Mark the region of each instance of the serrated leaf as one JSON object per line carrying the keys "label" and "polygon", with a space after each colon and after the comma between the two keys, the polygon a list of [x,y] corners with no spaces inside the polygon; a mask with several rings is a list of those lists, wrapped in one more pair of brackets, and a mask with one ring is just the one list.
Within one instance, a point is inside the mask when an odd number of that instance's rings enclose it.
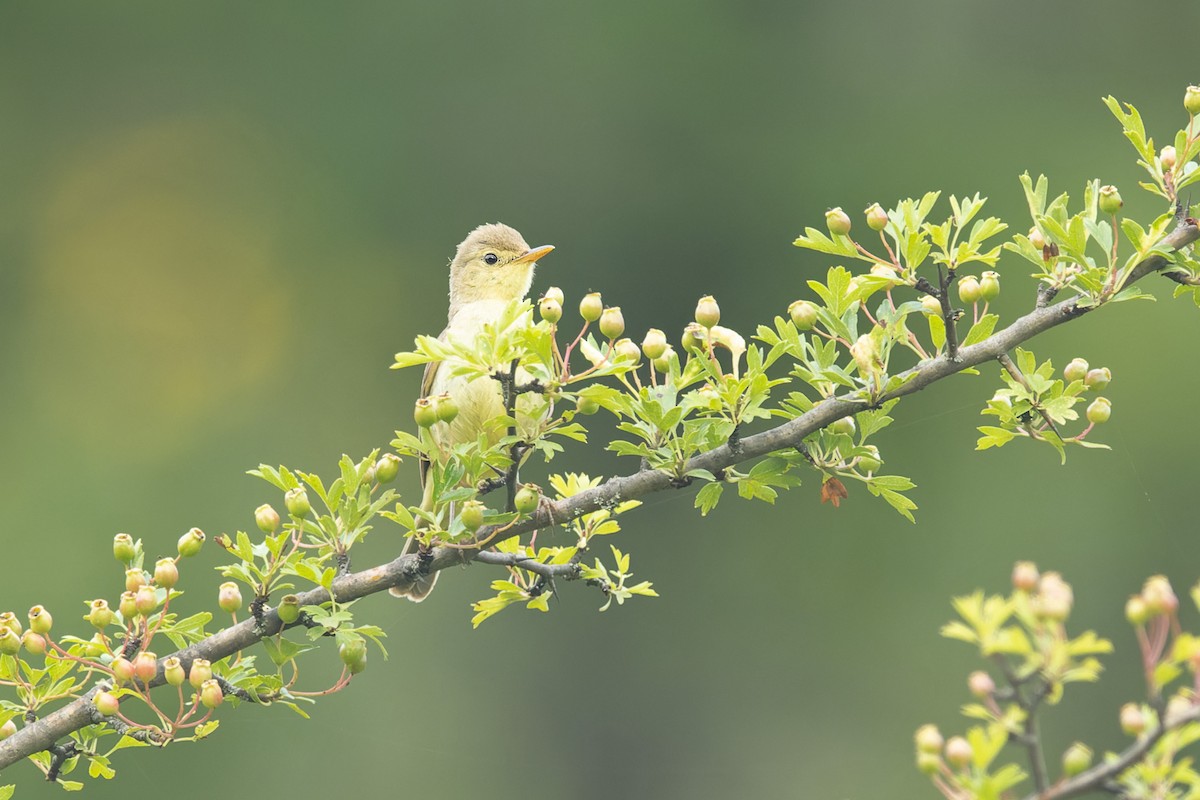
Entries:
{"label": "serrated leaf", "polygon": [[998,315],[992,314],[985,314],[972,326],[967,335],[962,342],[961,346],[968,346],[985,340],[991,336],[999,319]]}

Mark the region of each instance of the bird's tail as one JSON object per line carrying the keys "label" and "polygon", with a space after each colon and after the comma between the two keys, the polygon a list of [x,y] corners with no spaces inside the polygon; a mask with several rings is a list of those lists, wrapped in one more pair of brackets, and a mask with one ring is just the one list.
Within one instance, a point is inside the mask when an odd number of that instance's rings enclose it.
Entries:
{"label": "bird's tail", "polygon": [[[402,583],[388,589],[391,595],[404,598],[416,603],[422,602],[434,590],[439,572],[431,572],[425,574],[417,575],[414,580]],[[432,507],[432,480],[426,476],[422,502],[422,508],[427,510]],[[414,537],[408,537],[400,556],[407,554],[412,548],[414,541]]]}

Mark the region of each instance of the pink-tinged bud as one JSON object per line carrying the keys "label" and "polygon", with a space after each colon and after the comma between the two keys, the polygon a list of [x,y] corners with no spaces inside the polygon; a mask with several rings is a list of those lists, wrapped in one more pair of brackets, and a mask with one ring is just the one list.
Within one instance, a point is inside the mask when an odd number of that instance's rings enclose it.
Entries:
{"label": "pink-tinged bud", "polygon": [[923,774],[931,776],[940,772],[942,768],[942,759],[938,753],[918,752],[916,762],[918,770]]}
{"label": "pink-tinged bud", "polygon": [[1140,735],[1146,729],[1147,723],[1145,715],[1142,710],[1138,705],[1131,703],[1127,703],[1121,707],[1119,714],[1120,724],[1121,728],[1127,735],[1136,736]]}
{"label": "pink-tinged bud", "polygon": [[360,638],[347,641],[339,646],[339,657],[351,674],[357,674],[365,669],[367,658],[366,640]]}
{"label": "pink-tinged bud", "polygon": [[213,674],[210,661],[198,658],[193,660],[188,673],[188,682],[194,688],[199,689],[207,681],[212,678]]}
{"label": "pink-tinged bud", "polygon": [[999,276],[997,272],[993,271],[984,271],[980,278],[979,284],[982,300],[990,302],[998,297],[1000,290]]}
{"label": "pink-tinged bud", "polygon": [[484,504],[476,500],[469,500],[463,503],[460,513],[460,519],[466,531],[473,533],[483,525],[485,509]]}
{"label": "pink-tinged bud", "polygon": [[1200,86],[1191,85],[1185,90],[1184,106],[1188,113],[1193,116],[1200,115]]}
{"label": "pink-tinged bud", "polygon": [[602,335],[609,339],[615,339],[621,336],[625,328],[625,324],[620,307],[609,307],[604,310],[600,317],[600,321],[599,325]]}
{"label": "pink-tinged bud", "polygon": [[1064,622],[1069,616],[1073,606],[1073,592],[1069,584],[1065,582],[1057,572],[1049,572],[1042,575],[1038,585],[1038,591],[1033,600],[1033,606],[1036,613],[1047,620],[1058,622]]}
{"label": "pink-tinged bud", "polygon": [[17,727],[13,719],[11,718],[0,726],[0,740],[3,740],[13,735],[17,732]]}
{"label": "pink-tinged bud", "polygon": [[138,588],[135,594],[135,608],[137,613],[142,616],[148,616],[158,607],[157,593],[153,586],[146,585]]}
{"label": "pink-tinged bud", "polygon": [[132,537],[126,533],[119,533],[114,536],[113,545],[113,555],[119,562],[128,563],[136,557],[136,548]]}
{"label": "pink-tinged bud", "polygon": [[438,421],[437,417],[437,413],[432,400],[429,398],[420,398],[415,402],[414,411],[414,420],[419,427],[424,428],[430,428]]}
{"label": "pink-tinged bud", "polygon": [[584,296],[580,302],[579,311],[580,315],[586,322],[591,323],[595,322],[600,319],[604,309],[601,293],[593,292]]}
{"label": "pink-tinged bud", "polygon": [[849,435],[853,435],[856,430],[856,424],[853,416],[845,416],[831,423],[828,427],[829,431],[836,434]]}
{"label": "pink-tinged bud", "polygon": [[1035,563],[1028,561],[1022,561],[1015,564],[1013,570],[1011,580],[1013,587],[1019,591],[1030,592],[1034,591],[1037,587],[1040,576]]}
{"label": "pink-tinged bud", "polygon": [[1093,753],[1092,749],[1079,742],[1075,742],[1064,752],[1062,762],[1064,776],[1068,778],[1073,777],[1087,770],[1092,765]]}
{"label": "pink-tinged bud", "polygon": [[923,295],[920,302],[925,313],[932,315],[942,315],[942,310],[941,301],[937,298],[931,295]]}
{"label": "pink-tinged bud", "polygon": [[631,363],[636,367],[640,362],[642,353],[640,348],[630,338],[623,338],[616,341],[614,345],[615,360]]}
{"label": "pink-tinged bud", "polygon": [[17,618],[14,612],[8,611],[0,613],[0,627],[6,628],[11,630],[18,635],[23,632],[23,627],[21,623]]}
{"label": "pink-tinged bud", "polygon": [[134,675],[136,679],[144,683],[148,683],[156,676],[157,670],[157,658],[155,654],[148,651],[138,653],[134,658],[133,663]]}
{"label": "pink-tinged bud", "polygon": [[233,582],[224,582],[219,587],[218,604],[221,609],[228,613],[235,613],[242,608],[243,600],[240,590],[237,584]]}
{"label": "pink-tinged bud", "polygon": [[39,634],[46,634],[52,629],[53,619],[49,611],[39,604],[31,607],[28,613],[28,617],[30,629]]}
{"label": "pink-tinged bud", "polygon": [[1041,251],[1046,247],[1047,241],[1041,231],[1036,226],[1030,229],[1028,237],[1031,243],[1036,250]]}
{"label": "pink-tinged bud", "polygon": [[975,276],[968,275],[961,278],[958,283],[958,296],[962,302],[972,304],[978,302],[982,296],[982,292],[980,284],[978,280]]}
{"label": "pink-tinged bud", "polygon": [[842,236],[848,235],[851,229],[851,219],[840,207],[836,207],[826,212],[825,216],[828,229],[831,234]]}
{"label": "pink-tinged bud", "polygon": [[223,703],[224,698],[224,694],[218,682],[214,679],[208,679],[200,686],[200,700],[202,705],[209,709],[214,709]]}
{"label": "pink-tinged bud", "polygon": [[131,591],[127,591],[122,593],[119,600],[119,611],[124,621],[128,621],[137,615],[136,597],[136,593]]}
{"label": "pink-tinged bud", "polygon": [[538,308],[540,317],[547,322],[551,324],[556,324],[562,319],[563,311],[561,301],[547,297],[543,297],[539,302]]}
{"label": "pink-tinged bud", "polygon": [[166,658],[163,663],[164,675],[165,679],[170,686],[180,686],[186,681],[186,674],[178,657],[173,656]]}
{"label": "pink-tinged bud", "polygon": [[1108,386],[1112,378],[1111,371],[1106,367],[1089,370],[1084,379],[1085,385],[1091,390],[1101,391]]}
{"label": "pink-tinged bud", "polygon": [[973,749],[966,739],[960,736],[954,736],[949,739],[945,746],[945,758],[952,766],[961,769],[969,765],[973,757]]}
{"label": "pink-tinged bud", "polygon": [[1159,157],[1161,167],[1164,172],[1169,172],[1173,170],[1176,164],[1177,158],[1176,149],[1170,145],[1166,145],[1160,150]]}
{"label": "pink-tinged bud", "polygon": [[685,328],[681,341],[681,345],[686,353],[691,353],[702,349],[708,333],[697,323],[689,323]]}
{"label": "pink-tinged bud", "polygon": [[93,703],[98,712],[106,717],[116,715],[119,710],[119,701],[117,697],[111,693],[106,691],[99,691],[93,697]]}
{"label": "pink-tinged bud", "polygon": [[968,677],[968,687],[971,694],[978,698],[983,699],[992,695],[996,688],[994,680],[987,672],[981,671],[974,671]]}
{"label": "pink-tinged bud", "polygon": [[1155,615],[1164,614],[1174,614],[1180,604],[1166,576],[1158,575],[1148,579],[1144,585],[1141,596],[1151,614]]}
{"label": "pink-tinged bud", "polygon": [[535,484],[527,483],[517,491],[514,500],[514,507],[517,512],[523,515],[533,513],[537,508],[541,495],[539,487]]}
{"label": "pink-tinged bud", "polygon": [[662,330],[655,328],[651,328],[647,333],[642,344],[642,349],[646,357],[651,360],[660,358],[666,351],[669,346],[665,335]]}
{"label": "pink-tinged bud", "polygon": [[260,531],[267,534],[272,534],[278,529],[281,519],[279,513],[269,504],[262,504],[254,512],[256,524]]}
{"label": "pink-tinged bud", "polygon": [[193,527],[179,538],[177,545],[177,551],[180,556],[185,557],[190,557],[199,553],[205,540],[205,534],[198,527]]}
{"label": "pink-tinged bud", "polygon": [[299,617],[300,611],[300,605],[298,596],[294,594],[289,594],[282,597],[279,605],[277,609],[277,613],[282,623],[286,625],[294,623]]}
{"label": "pink-tinged bud", "polygon": [[865,210],[866,220],[868,227],[872,230],[878,232],[883,230],[886,226],[888,222],[888,217],[887,213],[878,203],[874,203]]}
{"label": "pink-tinged bud", "polygon": [[139,568],[131,568],[126,570],[125,577],[125,587],[127,591],[137,591],[139,587],[144,586],[147,582],[145,573]]}
{"label": "pink-tinged bud", "polygon": [[[307,516],[311,511],[311,505],[306,490],[302,487],[298,486],[285,493],[285,505],[290,515],[296,518],[302,518]],[[436,419],[436,410],[434,414]]]}
{"label": "pink-tinged bud", "polygon": [[1123,201],[1116,187],[1111,185],[1105,185],[1100,188],[1098,202],[1100,211],[1105,214],[1113,215],[1119,212],[1123,205]]}
{"label": "pink-tinged bud", "polygon": [[1069,383],[1071,382],[1084,380],[1089,370],[1089,365],[1087,361],[1078,357],[1071,360],[1063,370],[1064,379]]}
{"label": "pink-tinged bud", "polygon": [[1127,601],[1125,608],[1125,614],[1128,621],[1135,626],[1139,626],[1145,623],[1153,616],[1143,598],[1139,595],[1133,595]]}
{"label": "pink-tinged bud", "polygon": [[1164,711],[1163,718],[1163,723],[1169,727],[1177,726],[1193,709],[1193,702],[1190,698],[1177,693],[1170,698]]}
{"label": "pink-tinged bud", "polygon": [[718,305],[714,298],[710,295],[706,295],[699,300],[694,313],[694,320],[704,328],[711,328],[719,323],[720,319],[720,310]]}
{"label": "pink-tinged bud", "polygon": [[814,328],[818,320],[818,310],[815,304],[806,300],[797,300],[790,304],[788,308],[789,317],[798,330],[804,332]]}
{"label": "pink-tinged bud", "polygon": [[86,618],[94,627],[101,630],[113,622],[114,615],[108,604],[107,600],[103,599],[97,599],[92,601],[89,607],[89,612]]}
{"label": "pink-tinged bud", "polygon": [[14,656],[20,651],[22,644],[21,636],[10,628],[2,627],[0,630],[0,654]]}
{"label": "pink-tinged bud", "polygon": [[1106,398],[1100,397],[1094,400],[1087,408],[1086,415],[1089,422],[1093,424],[1100,424],[1108,421],[1111,415],[1111,404]]}
{"label": "pink-tinged bud", "polygon": [[433,398],[433,403],[437,417],[440,422],[450,423],[456,418],[459,412],[459,408],[457,403],[451,394],[447,393],[442,393]]}
{"label": "pink-tinged bud", "polygon": [[546,299],[553,300],[561,305],[561,304],[565,302],[565,296],[561,288],[552,286],[552,287],[547,288],[541,299]]}
{"label": "pink-tinged bud", "polygon": [[27,651],[35,655],[40,656],[45,654],[47,647],[46,639],[41,635],[32,630],[28,630],[21,637],[22,644]]}
{"label": "pink-tinged bud", "polygon": [[113,661],[110,666],[113,672],[114,678],[118,684],[127,684],[133,680],[135,673],[134,664],[128,659],[122,656],[118,656]]}
{"label": "pink-tinged bud", "polygon": [[171,558],[163,558],[156,561],[154,576],[154,581],[157,585],[169,590],[176,585],[179,579],[179,572],[175,560]]}

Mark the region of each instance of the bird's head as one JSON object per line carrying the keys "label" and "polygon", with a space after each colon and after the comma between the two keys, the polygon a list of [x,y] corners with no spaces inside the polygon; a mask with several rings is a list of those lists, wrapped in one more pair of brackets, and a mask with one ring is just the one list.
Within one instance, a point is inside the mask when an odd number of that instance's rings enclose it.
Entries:
{"label": "bird's head", "polygon": [[537,260],[555,248],[548,245],[531,248],[514,228],[498,223],[481,225],[472,231],[459,245],[450,266],[450,317],[463,305],[481,300],[495,300],[510,301],[525,297],[529,290]]}

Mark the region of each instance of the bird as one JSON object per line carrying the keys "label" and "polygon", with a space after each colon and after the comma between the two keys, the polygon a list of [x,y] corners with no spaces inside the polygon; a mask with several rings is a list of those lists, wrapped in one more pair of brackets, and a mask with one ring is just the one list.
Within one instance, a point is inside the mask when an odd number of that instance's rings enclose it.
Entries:
{"label": "bird", "polygon": [[[531,248],[518,231],[501,223],[479,225],[459,244],[450,263],[448,323],[438,339],[471,345],[486,324],[497,321],[511,302],[525,298],[530,290],[537,261],[555,249],[551,244]],[[441,451],[465,442],[475,441],[491,421],[507,414],[499,382],[490,377],[452,376],[444,362],[431,362],[425,366],[420,396],[427,397],[448,393],[458,407],[458,414],[450,423],[435,426],[431,432]],[[416,602],[422,602],[434,588],[438,573],[434,572],[390,589],[390,594]],[[419,468],[423,496],[422,507],[431,508],[429,462],[423,460]],[[491,431],[493,439],[499,439],[500,430]],[[406,543],[404,553],[413,545],[411,537]]]}

